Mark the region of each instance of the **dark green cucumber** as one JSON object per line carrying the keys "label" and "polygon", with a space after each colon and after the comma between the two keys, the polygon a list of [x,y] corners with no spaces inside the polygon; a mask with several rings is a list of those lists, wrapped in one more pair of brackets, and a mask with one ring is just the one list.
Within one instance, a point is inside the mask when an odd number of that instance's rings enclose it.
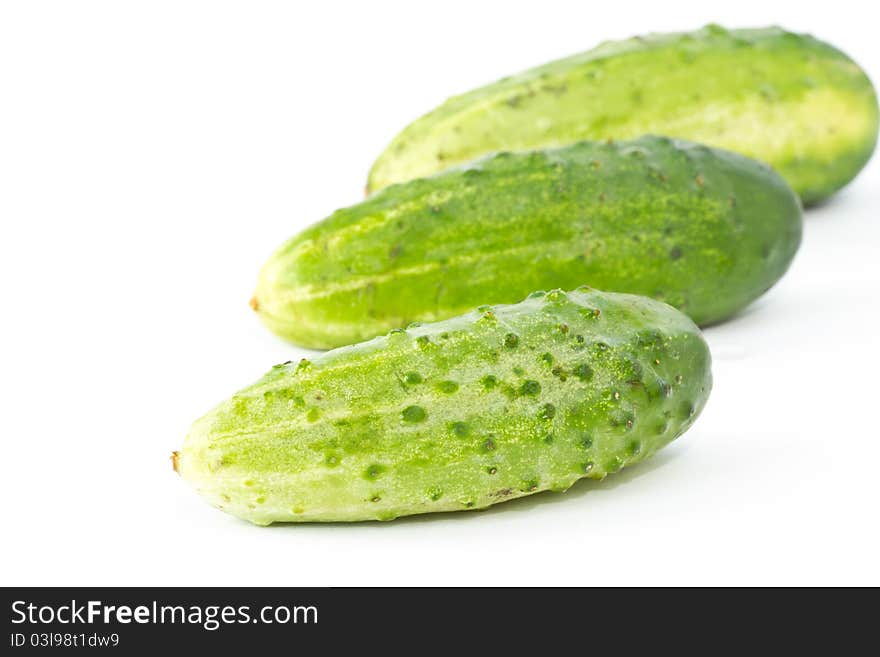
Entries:
{"label": "dark green cucumber", "polygon": [[702,409],[711,389],[710,354],[698,329],[687,317],[666,305],[646,298],[581,289],[574,292],[538,292],[517,305],[480,308],[469,314],[437,323],[396,330],[384,337],[327,352],[310,361],[280,365],[196,422],[174,460],[177,471],[216,507],[255,523],[389,519],[408,514],[480,508],[546,489],[563,491],[581,477],[601,478],[648,456],[687,430]]}
{"label": "dark green cucumber", "polygon": [[406,127],[374,163],[368,184],[372,190],[432,173],[492,151],[521,150],[560,145],[586,139],[626,139],[648,133],[664,134],[733,150],[772,164],[808,204],[826,197],[850,181],[871,157],[878,134],[878,109],[875,91],[866,74],[844,53],[817,39],[776,28],[731,30],[710,26],[697,32],[653,35],[606,43],[590,51],[541,66],[456,97]]}
{"label": "dark green cucumber", "polygon": [[801,212],[798,199],[782,179],[763,164],[729,152],[661,137],[644,137],[630,142],[610,143],[585,142],[555,150],[497,154],[467,167],[388,188],[359,204],[337,212],[293,238],[272,256],[260,274],[253,305],[270,328],[291,340],[310,347],[327,348],[364,340],[413,321],[432,321],[454,316],[481,304],[516,302],[534,289],[571,288],[584,284],[607,290],[640,294],[663,300],[686,312],[700,325],[729,317],[773,285],[787,269],[798,247],[801,233]]}

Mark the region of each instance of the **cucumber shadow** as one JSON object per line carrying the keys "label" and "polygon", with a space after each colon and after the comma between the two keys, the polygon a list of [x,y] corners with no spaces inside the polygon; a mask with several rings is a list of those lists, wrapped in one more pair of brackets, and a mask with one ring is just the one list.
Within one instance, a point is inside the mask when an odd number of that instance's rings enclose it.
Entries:
{"label": "cucumber shadow", "polygon": [[405,516],[389,521],[375,521],[312,523],[279,523],[271,525],[265,529],[304,531],[326,529],[366,529],[380,531],[394,531],[395,527],[403,528],[411,525],[452,522],[479,522],[488,516],[536,511],[539,507],[565,503],[574,504],[591,494],[595,495],[627,485],[639,478],[649,475],[683,454],[688,448],[687,443],[678,443],[668,447],[655,455],[602,480],[580,479],[565,492],[544,491],[503,502],[481,509],[421,514]]}
{"label": "cucumber shadow", "polygon": [[765,305],[760,297],[747,305],[728,317],[701,325],[699,327],[701,331],[706,331],[720,327],[728,326],[747,321],[750,321],[753,316],[764,311]]}

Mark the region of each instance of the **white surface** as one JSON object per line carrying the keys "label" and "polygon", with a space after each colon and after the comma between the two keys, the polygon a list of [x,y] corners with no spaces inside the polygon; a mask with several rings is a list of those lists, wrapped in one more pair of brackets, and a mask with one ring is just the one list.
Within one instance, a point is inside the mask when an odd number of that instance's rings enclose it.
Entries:
{"label": "white surface", "polygon": [[880,157],[834,201],[808,213],[803,248],[787,278],[739,318],[706,332],[715,354],[715,390],[694,429],[654,460],[600,483],[581,483],[565,495],[545,494],[483,512],[360,525],[253,527],[204,505],[172,472],[168,458],[196,417],[270,367],[303,353],[270,336],[246,307],[258,267],[280,241],[339,206],[359,201],[369,164],[398,129],[451,94],[608,39],[646,31],[696,28],[712,20],[734,27],[775,23],[821,36],[846,50],[880,81],[880,54],[875,23],[857,9],[865,2],[605,3],[493,3],[7,2],[0,6],[0,280],[2,286],[0,458],[4,527],[0,550],[0,583],[125,585],[560,584],[880,584],[878,391],[880,256]]}

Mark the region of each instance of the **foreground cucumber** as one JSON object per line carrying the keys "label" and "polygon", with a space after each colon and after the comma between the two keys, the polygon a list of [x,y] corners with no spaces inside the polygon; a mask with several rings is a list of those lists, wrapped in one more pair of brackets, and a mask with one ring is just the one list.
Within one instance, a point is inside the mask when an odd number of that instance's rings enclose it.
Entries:
{"label": "foreground cucumber", "polygon": [[733,150],[772,164],[808,204],[820,200],[849,182],[869,159],[877,139],[878,113],[876,93],[865,73],[843,53],[816,39],[775,28],[732,30],[711,26],[697,32],[657,35],[604,44],[587,52],[542,66],[451,99],[401,132],[372,166],[368,187],[373,190],[438,171],[490,151],[532,149],[588,139],[625,139],[647,133],[665,134]]}
{"label": "foreground cucumber", "polygon": [[645,458],[684,432],[703,408],[711,387],[710,353],[698,329],[687,317],[666,305],[647,298],[582,289],[572,292],[538,292],[516,305],[479,308],[469,314],[441,322],[395,330],[385,337],[324,353],[312,361],[280,365],[196,422],[174,461],[178,472],[216,507],[257,524],[287,521],[385,520],[408,514],[480,508],[542,490],[565,490],[581,477],[599,478]]}
{"label": "foreground cucumber", "polygon": [[732,153],[661,137],[644,137],[631,142],[578,144],[549,151],[495,155],[462,169],[388,188],[359,204],[337,212],[289,241],[264,265],[252,303],[270,328],[295,342],[320,349],[367,339],[413,321],[433,321],[460,314],[482,303],[514,303],[533,290],[582,286],[655,297],[681,309],[699,324],[721,321],[763,293],[784,273],[798,248],[801,232],[801,210],[795,193],[767,166]]}

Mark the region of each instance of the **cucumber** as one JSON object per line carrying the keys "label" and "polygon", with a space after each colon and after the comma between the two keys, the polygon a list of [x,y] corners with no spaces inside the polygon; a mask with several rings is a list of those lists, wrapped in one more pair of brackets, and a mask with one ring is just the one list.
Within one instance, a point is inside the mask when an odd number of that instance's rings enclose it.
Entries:
{"label": "cucumber", "polygon": [[593,50],[535,68],[451,99],[405,128],[376,160],[369,177],[369,190],[431,174],[491,151],[529,149],[559,145],[585,139],[626,139],[648,133],[664,134],[733,150],[771,164],[785,177],[807,205],[825,198],[853,179],[871,156],[878,136],[878,106],[874,88],[865,73],[844,53],[810,36],[791,33],[779,28],[727,30],[712,24],[697,32],[652,35],[603,44]]}
{"label": "cucumber", "polygon": [[475,509],[544,490],[565,490],[582,477],[599,479],[647,457],[685,431],[703,408],[711,387],[710,354],[698,329],[687,317],[667,305],[647,298],[582,289],[571,292],[537,292],[517,305],[485,307],[454,319],[396,330],[381,338],[323,353],[313,360],[279,365],[196,422],[173,460],[178,473],[211,503],[234,516],[262,525],[278,522],[384,520],[410,514]]}
{"label": "cucumber", "polygon": [[785,272],[799,245],[802,219],[798,198],[778,175],[765,165],[733,153],[649,135],[630,142],[601,143],[587,142],[544,151],[496,154],[461,169],[391,187],[308,228],[277,251],[262,269],[252,304],[267,325],[282,336],[308,347],[329,348],[361,341],[415,321],[434,321],[461,314],[483,303],[514,303],[535,289],[593,287],[654,297],[681,309],[699,324],[713,323],[731,315],[767,290]]}

